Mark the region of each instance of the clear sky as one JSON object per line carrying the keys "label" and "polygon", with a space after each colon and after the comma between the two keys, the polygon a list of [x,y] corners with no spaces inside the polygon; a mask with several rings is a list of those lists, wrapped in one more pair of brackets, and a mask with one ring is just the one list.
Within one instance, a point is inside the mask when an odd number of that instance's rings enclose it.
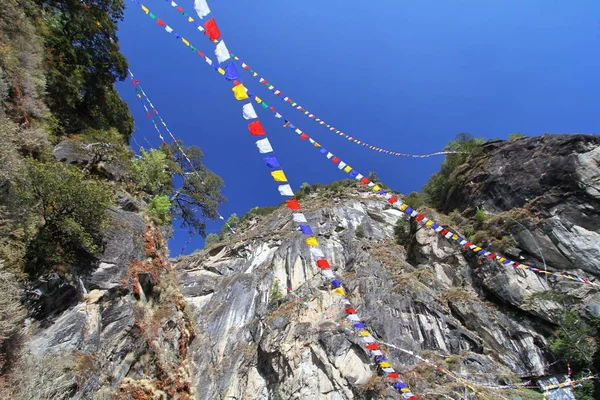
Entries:
{"label": "clear sky", "polygon": [[[514,131],[536,136],[545,133],[600,133],[600,3],[596,0],[452,0],[361,0],[208,0],[227,47],[250,66],[301,105],[344,132],[378,146],[406,153],[425,153],[438,151],[459,132],[468,132],[479,138],[505,138]],[[234,100],[230,84],[217,74],[197,55],[143,13],[134,1],[126,0],[127,10],[119,31],[121,50],[129,60],[130,67],[175,135],[187,143],[202,147],[206,165],[225,180],[227,203],[218,209],[225,217],[235,212],[240,216],[254,206],[275,205],[283,201],[247,129],[247,121],[240,116],[243,102]],[[277,98],[238,67],[243,83],[303,130],[360,172],[376,171],[384,183],[404,193],[419,190],[444,159],[440,156],[427,159],[409,159],[377,153],[351,143],[312,121]],[[316,151],[302,142],[267,111],[256,109],[294,191],[303,182],[326,183],[347,177]],[[165,0],[150,0],[144,4],[195,46],[214,59],[214,45]],[[147,147],[147,141],[157,147],[160,142],[128,81],[117,86],[136,119],[135,140]],[[170,246],[175,257],[189,234],[177,226]],[[186,255],[204,244],[197,236],[185,250]],[[194,17],[193,0],[180,0],[179,4]],[[210,222],[208,232],[218,232],[222,224]]]}

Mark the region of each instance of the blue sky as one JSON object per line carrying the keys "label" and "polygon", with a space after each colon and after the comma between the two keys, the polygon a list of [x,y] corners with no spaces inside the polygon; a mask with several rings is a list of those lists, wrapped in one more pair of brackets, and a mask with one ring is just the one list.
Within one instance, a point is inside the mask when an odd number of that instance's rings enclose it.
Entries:
{"label": "blue sky", "polygon": [[[516,131],[532,136],[548,133],[600,133],[600,2],[592,0],[569,1],[531,0],[445,1],[365,0],[256,0],[216,0],[208,2],[228,48],[254,69],[304,107],[344,132],[377,146],[406,153],[425,153],[438,151],[459,132],[468,132],[477,137],[504,138]],[[205,164],[224,179],[227,202],[218,210],[225,216],[235,212],[240,216],[254,206],[275,205],[283,201],[247,129],[247,121],[240,116],[243,103],[234,99],[230,85],[198,56],[144,14],[133,1],[126,1],[127,9],[119,31],[121,50],[129,60],[130,67],[174,134],[189,144],[200,145],[205,155]],[[327,148],[361,172],[375,171],[384,183],[404,193],[420,189],[444,158],[410,159],[380,154],[349,142],[312,121],[276,97],[239,68],[243,83]],[[256,109],[293,189],[297,189],[302,182],[327,183],[346,176],[309,146],[301,142],[269,112]],[[195,46],[214,59],[214,46],[164,0],[150,0],[144,4]],[[136,120],[135,138],[140,144],[158,146],[160,142],[129,82],[117,85],[121,96],[127,101]],[[175,257],[189,234],[177,226],[170,246]],[[196,236],[185,250],[186,254],[203,245],[202,239]],[[194,17],[193,0],[180,0],[179,4]],[[222,224],[210,222],[208,232],[218,232]]]}

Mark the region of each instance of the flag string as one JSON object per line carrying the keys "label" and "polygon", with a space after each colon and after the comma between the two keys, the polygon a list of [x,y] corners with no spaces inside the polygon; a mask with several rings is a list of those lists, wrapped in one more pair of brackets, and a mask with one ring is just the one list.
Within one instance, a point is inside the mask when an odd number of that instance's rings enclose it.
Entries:
{"label": "flag string", "polygon": [[[326,122],[304,108],[289,97],[285,95],[269,81],[260,75],[236,55],[229,51],[228,55],[238,62],[240,66],[269,90],[273,94],[300,112],[320,125],[325,127],[330,131],[356,144],[378,152],[396,156],[412,158],[426,158],[439,155],[460,154],[463,152],[450,150],[446,151],[440,151],[427,154],[410,154],[389,150],[375,146],[351,136]],[[187,21],[196,27],[198,31],[206,33],[214,23],[207,22],[209,29],[201,25],[191,16],[177,3],[171,0],[165,0],[173,8],[186,18]],[[208,35],[210,40],[218,41],[218,37]],[[209,14],[207,12],[203,17]],[[224,42],[221,42],[225,48]],[[208,6],[204,10],[208,10]],[[212,20],[215,20],[213,15]],[[214,26],[217,26],[215,21]]]}

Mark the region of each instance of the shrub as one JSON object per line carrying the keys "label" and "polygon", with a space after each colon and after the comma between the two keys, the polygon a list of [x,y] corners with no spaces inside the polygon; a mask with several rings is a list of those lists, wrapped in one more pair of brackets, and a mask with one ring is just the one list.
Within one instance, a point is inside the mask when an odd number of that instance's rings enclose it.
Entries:
{"label": "shrub", "polygon": [[152,149],[148,152],[141,148],[139,158],[133,161],[131,167],[134,179],[141,189],[152,194],[172,192],[172,187],[171,174],[168,169],[167,155],[164,151]]}
{"label": "shrub", "polygon": [[489,218],[488,214],[482,209],[478,209],[475,215],[475,218],[478,224],[480,224],[480,225],[487,221]]}
{"label": "shrub", "polygon": [[522,133],[518,132],[513,133],[509,134],[509,140],[512,141],[518,140],[518,139],[526,137],[527,136]]}
{"label": "shrub", "polygon": [[598,345],[593,337],[593,329],[587,325],[581,317],[575,311],[565,310],[558,329],[554,332],[554,336],[550,343],[549,348],[556,357],[564,362],[570,362],[576,369],[586,369],[591,367],[594,355],[598,349]]}
{"label": "shrub", "polygon": [[355,231],[355,234],[358,239],[361,239],[365,237],[364,229],[363,229],[362,225],[358,225]]}
{"label": "shrub", "polygon": [[23,182],[20,186],[20,197],[29,204],[31,212],[41,218],[41,225],[32,239],[28,242],[26,258],[26,272],[37,274],[47,268],[64,263],[74,264],[84,256],[96,253],[100,249],[102,242],[102,234],[109,221],[105,212],[110,204],[112,197],[112,191],[106,184],[90,177],[89,173],[80,170],[76,167],[56,162],[42,163],[28,159],[28,182]]}
{"label": "shrub", "polygon": [[245,214],[240,218],[240,223],[242,223],[250,219],[255,216],[264,216],[272,214],[276,209],[277,207],[272,206],[269,206],[265,207],[255,207],[251,209]]}
{"label": "shrub", "polygon": [[270,301],[272,302],[280,299],[284,297],[283,293],[281,289],[281,286],[277,280],[275,280],[272,285],[272,287],[270,293]]}
{"label": "shrub", "polygon": [[475,230],[475,229],[471,226],[464,228],[464,234],[466,238],[470,241],[472,241],[476,231]]}
{"label": "shrub", "polygon": [[506,236],[502,236],[501,240],[503,248],[511,248],[517,246],[517,243],[515,239],[510,235],[504,235]]}
{"label": "shrub", "polygon": [[472,237],[471,241],[480,246],[486,246],[488,245],[491,238],[488,232],[483,230],[478,230]]}
{"label": "shrub", "polygon": [[400,217],[397,221],[394,228],[394,235],[397,243],[405,246],[409,244],[410,242],[411,228],[410,221],[405,220],[404,218]]}
{"label": "shrub", "polygon": [[26,315],[25,311],[20,302],[22,293],[22,289],[14,276],[6,271],[2,270],[2,264],[0,261],[0,295],[0,373],[2,372],[11,355],[11,342],[18,333],[22,325],[24,319]]}
{"label": "shrub", "polygon": [[204,244],[204,248],[209,248],[213,246],[221,240],[219,236],[213,233],[211,233],[206,236]]}
{"label": "shrub", "polygon": [[171,203],[167,195],[157,195],[152,198],[149,207],[150,214],[154,222],[160,225],[168,224],[170,221],[170,211]]}

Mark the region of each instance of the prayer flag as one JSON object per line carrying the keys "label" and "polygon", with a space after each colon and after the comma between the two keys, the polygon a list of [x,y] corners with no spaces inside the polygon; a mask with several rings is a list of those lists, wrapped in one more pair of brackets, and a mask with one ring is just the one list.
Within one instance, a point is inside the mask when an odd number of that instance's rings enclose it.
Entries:
{"label": "prayer flag", "polygon": [[287,182],[287,179],[283,171],[284,170],[275,170],[277,171],[272,171],[271,174],[272,176],[276,182]]}
{"label": "prayer flag", "polygon": [[305,240],[305,241],[308,246],[310,246],[314,247],[319,246],[319,245],[315,237],[310,237]]}
{"label": "prayer flag", "polygon": [[303,132],[300,136],[300,137],[302,140],[306,140],[308,137],[308,135],[304,133]]}
{"label": "prayer flag", "polygon": [[217,57],[218,62],[221,63],[229,59],[230,55],[228,50],[223,40],[221,40],[217,45],[215,49],[215,54]]}
{"label": "prayer flag", "polygon": [[260,104],[262,101],[262,99],[257,96],[254,97],[254,98],[256,102]]}
{"label": "prayer flag", "polygon": [[263,158],[263,159],[269,168],[280,168],[280,163],[279,165],[278,161],[275,156],[270,156]]}
{"label": "prayer flag", "polygon": [[165,28],[165,29],[168,33],[172,33],[173,31],[173,30],[170,26],[166,25]]}
{"label": "prayer flag", "polygon": [[303,234],[311,235],[313,234],[312,230],[309,225],[300,225],[300,228]]}
{"label": "prayer flag", "polygon": [[305,217],[303,213],[294,213],[293,216],[293,221],[297,222],[298,223],[307,223],[306,217]]}
{"label": "prayer flag", "polygon": [[327,278],[330,279],[334,279],[335,277],[334,273],[329,269],[323,269],[322,271],[322,275]]}
{"label": "prayer flag", "polygon": [[360,322],[360,319],[356,314],[352,313],[348,313],[351,314],[347,316],[346,319],[348,319],[350,321],[356,322]]}
{"label": "prayer flag", "polygon": [[182,42],[187,46],[191,45],[190,44],[190,43],[187,39],[183,38],[182,37]]}
{"label": "prayer flag", "polygon": [[206,16],[210,13],[210,10],[206,0],[195,0],[194,3],[194,7],[199,17],[202,18]]}
{"label": "prayer flag", "polygon": [[330,266],[327,260],[325,259],[319,259],[321,260],[317,260],[317,267],[325,269],[330,268]]}
{"label": "prayer flag", "polygon": [[344,169],[344,172],[348,173],[352,171],[352,167],[348,166],[347,165]]}
{"label": "prayer flag", "polygon": [[247,120],[254,119],[258,118],[258,117],[253,107],[252,103],[248,103],[243,106],[243,118]]}
{"label": "prayer flag", "polygon": [[267,138],[256,141],[256,144],[259,150],[259,152],[263,154],[266,153],[272,152],[273,150],[272,146],[271,146],[269,141]]}
{"label": "prayer flag", "polygon": [[310,248],[309,250],[311,254],[315,259],[324,258],[325,256],[322,250],[318,248]]}
{"label": "prayer flag", "polygon": [[248,95],[246,89],[243,85],[244,84],[239,84],[232,88],[232,90],[234,93],[235,98],[238,100],[243,100],[248,98]]}
{"label": "prayer flag", "polygon": [[230,63],[225,69],[226,72],[225,77],[228,81],[233,81],[239,78],[239,76],[237,71],[233,62],[230,62]]}
{"label": "prayer flag", "polygon": [[[299,202],[295,199],[290,200],[286,201],[287,205],[288,208],[292,210],[300,210],[300,207],[301,209]],[[273,158],[275,158],[274,156]]]}
{"label": "prayer flag", "polygon": [[334,289],[333,292],[334,293],[338,294],[342,296],[346,296],[346,294],[343,288],[341,287]]}
{"label": "prayer flag", "polygon": [[142,10],[147,14],[149,13],[149,9],[143,5],[141,5]]}
{"label": "prayer flag", "polygon": [[250,122],[248,126],[249,130],[253,137],[254,136],[262,136],[266,134],[263,127],[262,126],[261,122],[259,120],[255,120],[257,121]]}
{"label": "prayer flag", "polygon": [[218,71],[221,75],[225,75],[225,70],[220,67],[218,67],[217,69],[217,73]]}
{"label": "prayer flag", "polygon": [[221,36],[220,32],[218,28],[214,19],[215,18],[210,18],[205,24],[204,26],[205,30],[204,34],[208,34],[211,41],[213,41],[218,40]]}
{"label": "prayer flag", "polygon": [[283,196],[293,196],[294,194],[289,184],[285,184],[287,185],[280,185],[278,188],[279,193]]}

